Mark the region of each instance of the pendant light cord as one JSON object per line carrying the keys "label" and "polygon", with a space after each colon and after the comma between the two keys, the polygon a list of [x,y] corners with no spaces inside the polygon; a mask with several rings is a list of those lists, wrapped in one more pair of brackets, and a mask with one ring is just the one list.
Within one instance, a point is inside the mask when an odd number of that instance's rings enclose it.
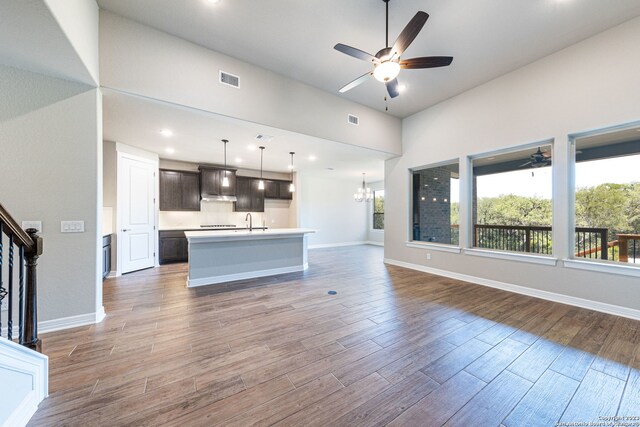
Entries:
{"label": "pendant light cord", "polygon": [[388,49],[389,45],[388,40],[389,27],[388,23],[389,19],[389,0],[382,0],[385,1],[386,9],[386,32],[385,45]]}
{"label": "pendant light cord", "polygon": [[265,148],[266,147],[263,146],[259,147],[261,151],[261,175],[260,177],[262,180],[263,176],[263,153]]}

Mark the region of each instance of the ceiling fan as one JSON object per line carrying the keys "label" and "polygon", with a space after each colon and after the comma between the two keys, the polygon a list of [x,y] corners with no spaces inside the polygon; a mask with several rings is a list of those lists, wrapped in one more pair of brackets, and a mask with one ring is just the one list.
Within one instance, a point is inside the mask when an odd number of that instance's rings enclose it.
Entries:
{"label": "ceiling fan", "polygon": [[386,6],[386,46],[374,55],[344,44],[338,43],[333,47],[338,51],[373,64],[373,70],[357,78],[341,88],[338,92],[343,93],[359,85],[368,79],[372,75],[378,80],[385,83],[389,97],[394,98],[399,95],[399,84],[396,78],[401,69],[412,69],[431,68],[447,66],[451,64],[453,57],[443,56],[420,57],[401,60],[401,56],[417,36],[426,22],[429,16],[426,12],[420,11],[412,18],[397,38],[393,46],[389,47],[388,29],[389,17],[389,0],[382,0]]}
{"label": "ceiling fan", "polygon": [[519,167],[529,166],[535,168],[547,166],[551,164],[551,152],[545,151],[543,152],[539,146],[537,151],[530,155],[530,160]]}

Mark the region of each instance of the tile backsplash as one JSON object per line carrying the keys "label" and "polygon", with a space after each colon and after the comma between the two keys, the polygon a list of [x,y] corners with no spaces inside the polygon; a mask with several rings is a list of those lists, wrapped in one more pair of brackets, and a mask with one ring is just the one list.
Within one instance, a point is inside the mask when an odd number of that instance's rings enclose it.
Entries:
{"label": "tile backsplash", "polygon": [[[239,227],[245,227],[245,221],[246,213],[237,212],[233,212],[233,203],[227,202],[215,202],[201,202],[201,211],[197,212],[160,211],[159,216],[159,227],[161,231],[164,228],[174,228],[178,227],[191,228],[198,228],[204,224],[216,224],[235,225]],[[286,228],[290,226],[290,202],[278,200],[265,200],[265,213],[252,213],[253,226],[261,226],[264,224],[270,228]]]}

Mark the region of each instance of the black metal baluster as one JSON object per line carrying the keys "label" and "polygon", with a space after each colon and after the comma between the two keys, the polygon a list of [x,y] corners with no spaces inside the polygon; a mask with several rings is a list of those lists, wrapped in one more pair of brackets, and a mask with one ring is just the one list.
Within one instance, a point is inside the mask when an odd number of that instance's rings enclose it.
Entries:
{"label": "black metal baluster", "polygon": [[24,250],[24,246],[21,246],[19,250],[19,302],[18,300],[19,308],[19,334],[20,344],[24,344],[22,342],[24,322],[24,282],[24,269],[25,259]]}
{"label": "black metal baluster", "polygon": [[8,322],[7,320],[8,327],[7,340],[12,341],[13,337],[13,333],[12,329],[13,325],[13,268],[14,246],[14,237],[12,233],[9,239],[9,255],[8,262],[9,260],[8,277],[8,284],[7,288],[8,292]]}

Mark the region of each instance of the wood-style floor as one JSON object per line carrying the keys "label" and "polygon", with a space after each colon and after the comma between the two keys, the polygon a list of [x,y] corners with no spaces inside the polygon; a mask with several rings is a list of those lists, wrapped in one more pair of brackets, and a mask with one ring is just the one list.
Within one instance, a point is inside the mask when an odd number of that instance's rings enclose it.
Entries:
{"label": "wood-style floor", "polygon": [[118,425],[210,426],[214,425],[353,426],[440,426],[552,426],[557,422],[597,422],[603,417],[640,416],[640,322],[382,264],[382,248],[368,246],[310,251],[308,272],[186,290],[186,265],[165,266],[104,281],[104,302],[108,317],[100,324],[42,335],[44,352],[50,356],[50,395],[42,404],[29,425],[113,426]]}

